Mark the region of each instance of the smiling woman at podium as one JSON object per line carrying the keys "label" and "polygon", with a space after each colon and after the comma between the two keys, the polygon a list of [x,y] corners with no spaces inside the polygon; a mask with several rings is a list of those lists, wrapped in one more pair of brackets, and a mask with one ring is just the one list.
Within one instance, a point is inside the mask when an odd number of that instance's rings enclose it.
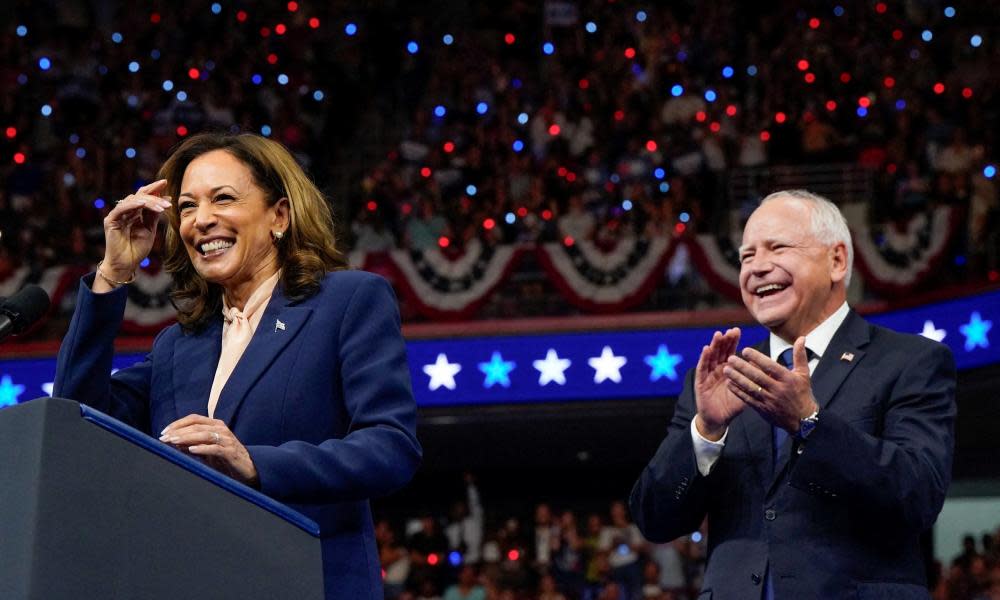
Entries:
{"label": "smiling woman at podium", "polygon": [[[60,350],[53,394],[78,400],[152,434],[234,478],[298,509],[321,525],[326,594],[328,598],[382,598],[381,580],[368,499],[393,491],[408,482],[420,462],[421,450],[415,435],[415,408],[395,298],[384,278],[348,269],[336,248],[331,214],[325,199],[282,145],[257,135],[201,134],[182,143],[160,170],[160,178],[118,202],[104,220],[106,254],[95,272],[84,277],[73,318]],[[161,214],[168,216],[166,268],[173,278],[178,323],[159,333],[145,362],[110,375],[114,341],[123,317],[129,286],[141,261],[150,253]]]}

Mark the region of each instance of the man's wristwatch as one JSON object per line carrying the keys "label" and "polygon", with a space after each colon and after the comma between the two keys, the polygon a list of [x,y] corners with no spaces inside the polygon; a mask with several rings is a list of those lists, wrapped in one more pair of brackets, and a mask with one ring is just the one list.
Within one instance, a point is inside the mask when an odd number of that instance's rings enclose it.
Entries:
{"label": "man's wristwatch", "polygon": [[798,440],[806,440],[808,437],[818,424],[819,418],[819,411],[818,409],[808,416],[800,419],[799,425],[800,425],[799,429],[795,436]]}

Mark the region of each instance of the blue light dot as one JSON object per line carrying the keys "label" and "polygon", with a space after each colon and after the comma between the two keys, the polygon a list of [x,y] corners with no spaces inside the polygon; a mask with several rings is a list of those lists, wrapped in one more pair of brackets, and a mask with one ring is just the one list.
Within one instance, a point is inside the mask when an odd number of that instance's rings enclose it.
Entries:
{"label": "blue light dot", "polygon": [[963,255],[956,255],[954,259],[954,262],[956,266],[962,266],[966,264],[966,257]]}
{"label": "blue light dot", "polygon": [[595,22],[590,21],[585,24],[585,29],[587,32],[592,34],[596,32],[598,28]]}
{"label": "blue light dot", "polygon": [[956,12],[955,8],[951,6],[949,6],[944,9],[944,15],[948,18],[952,18],[955,16]]}
{"label": "blue light dot", "polygon": [[105,206],[105,202],[102,198],[98,198],[93,201],[93,206],[98,209],[103,209]]}
{"label": "blue light dot", "polygon": [[542,47],[543,54],[550,55],[554,54],[555,49],[554,45],[550,42],[545,42]]}
{"label": "blue light dot", "polygon": [[521,89],[521,88],[523,84],[522,79],[516,77],[512,79],[511,83],[513,88],[516,89]]}
{"label": "blue light dot", "polygon": [[68,172],[63,174],[63,182],[65,187],[72,187],[76,182],[75,176],[71,173]]}
{"label": "blue light dot", "polygon": [[474,196],[476,195],[478,190],[476,186],[471,184],[466,187],[466,194],[470,196]]}
{"label": "blue light dot", "polygon": [[717,95],[715,91],[711,89],[709,89],[704,92],[704,97],[707,102],[713,102],[717,99]]}
{"label": "blue light dot", "polygon": [[514,213],[512,212],[508,212],[505,216],[505,222],[508,224],[512,224],[516,221],[516,217]]}
{"label": "blue light dot", "polygon": [[748,66],[746,71],[748,75],[752,77],[757,75],[758,71],[757,67],[755,65],[751,65],[749,66]]}
{"label": "blue light dot", "polygon": [[868,113],[868,109],[866,107],[860,106],[859,105],[856,112],[858,116],[862,118],[866,117]]}
{"label": "blue light dot", "polygon": [[683,50],[679,50],[676,56],[676,57],[679,62],[685,62],[688,56],[686,52]]}
{"label": "blue light dot", "polygon": [[407,51],[411,54],[417,54],[419,50],[419,44],[414,41],[410,41],[406,47]]}
{"label": "blue light dot", "polygon": [[924,30],[921,34],[922,41],[929,42],[933,39],[933,33],[929,30]]}
{"label": "blue light dot", "polygon": [[654,171],[653,173],[655,178],[659,179],[663,179],[665,176],[665,171],[662,167],[657,167]]}
{"label": "blue light dot", "polygon": [[75,154],[78,158],[82,159],[86,157],[87,153],[85,149],[81,147],[76,149]]}
{"label": "blue light dot", "polygon": [[315,90],[312,95],[314,100],[317,101],[321,101],[324,99],[325,95],[323,91],[319,90]]}
{"label": "blue light dot", "polygon": [[671,95],[675,97],[681,96],[684,92],[684,88],[680,84],[676,84],[671,87]]}
{"label": "blue light dot", "polygon": [[635,17],[636,21],[641,23],[646,21],[648,17],[647,13],[644,10],[640,10],[636,12]]}
{"label": "blue light dot", "polygon": [[272,132],[272,128],[268,125],[263,125],[260,130],[262,136],[268,137],[270,136]]}
{"label": "blue light dot", "polygon": [[136,150],[134,148],[130,147],[126,149],[124,153],[127,158],[131,159],[135,158],[136,154]]}
{"label": "blue light dot", "polygon": [[444,117],[447,113],[446,107],[442,105],[437,105],[434,109],[434,115],[440,118]]}
{"label": "blue light dot", "polygon": [[222,10],[222,7],[220,3],[216,2],[211,5],[211,12],[214,14],[220,14]]}
{"label": "blue light dot", "polygon": [[460,565],[462,561],[462,555],[457,551],[453,551],[449,553],[449,561],[451,565],[456,567]]}
{"label": "blue light dot", "polygon": [[78,136],[75,132],[69,136],[69,140],[71,144],[75,144],[79,143],[80,139],[79,134]]}
{"label": "blue light dot", "polygon": [[524,112],[522,112],[518,114],[517,120],[519,124],[524,125],[528,123],[529,119],[530,118],[528,114]]}
{"label": "blue light dot", "polygon": [[128,70],[133,73],[135,73],[139,71],[140,70],[140,66],[138,62],[135,61],[131,61],[128,66]]}
{"label": "blue light dot", "polygon": [[621,206],[625,211],[629,211],[633,208],[633,204],[630,199],[626,199],[622,202]]}
{"label": "blue light dot", "polygon": [[139,104],[139,97],[133,94],[129,94],[126,99],[127,105],[132,108],[136,108]]}
{"label": "blue light dot", "polygon": [[476,110],[478,114],[483,115],[487,112],[489,108],[487,103],[483,102],[479,102],[476,107]]}
{"label": "blue light dot", "polygon": [[280,85],[284,85],[288,84],[289,80],[288,76],[286,74],[282,73],[277,76],[277,80]]}
{"label": "blue light dot", "polygon": [[150,260],[148,257],[143,259],[140,263],[140,268],[146,269],[150,264]]}
{"label": "blue light dot", "polygon": [[358,29],[357,25],[354,23],[346,23],[344,30],[345,34],[349,36],[353,36],[357,33]]}
{"label": "blue light dot", "polygon": [[52,107],[50,105],[46,104],[42,106],[40,111],[42,115],[47,117],[51,115],[53,111]]}
{"label": "blue light dot", "polygon": [[24,85],[28,82],[28,78],[26,74],[22,73],[18,75],[17,80],[20,85]]}
{"label": "blue light dot", "polygon": [[216,63],[212,60],[207,60],[204,64],[204,66],[207,71],[211,71],[215,69],[216,65]]}
{"label": "blue light dot", "polygon": [[182,90],[177,92],[176,97],[179,102],[184,102],[187,100],[188,96],[186,92]]}
{"label": "blue light dot", "polygon": [[695,543],[699,543],[702,539],[702,535],[700,532],[696,531],[691,534],[691,540]]}
{"label": "blue light dot", "polygon": [[983,170],[983,174],[985,178],[991,179],[995,177],[997,170],[995,166],[991,164],[986,166]]}
{"label": "blue light dot", "polygon": [[107,66],[102,64],[103,65],[99,65],[98,70],[99,74],[104,75],[108,74],[108,68]]}
{"label": "blue light dot", "polygon": [[23,25],[19,25],[16,29],[16,35],[19,37],[24,37],[27,35],[28,31],[27,27]]}
{"label": "blue light dot", "polygon": [[898,99],[895,103],[895,107],[897,111],[901,111],[905,109],[907,105],[906,106],[906,101],[902,99]]}
{"label": "blue light dot", "polygon": [[520,153],[524,148],[524,143],[520,139],[513,141],[512,147],[514,151],[515,152]]}
{"label": "blue light dot", "polygon": [[690,220],[690,214],[686,212],[682,212],[679,216],[679,220],[683,223],[688,223]]}
{"label": "blue light dot", "polygon": [[111,37],[112,41],[117,44],[118,44],[122,43],[123,39],[123,38],[122,34],[118,32],[114,32]]}
{"label": "blue light dot", "polygon": [[260,85],[262,83],[263,79],[261,75],[255,73],[251,78],[252,83],[256,85]]}
{"label": "blue light dot", "polygon": [[616,184],[620,182],[620,177],[617,173],[613,173],[609,178],[609,179],[612,183]]}
{"label": "blue light dot", "polygon": [[172,81],[168,79],[163,82],[162,87],[163,90],[168,92],[172,90],[174,86],[174,85]]}
{"label": "blue light dot", "polygon": [[977,48],[981,46],[983,41],[983,37],[977,34],[970,37],[970,45]]}
{"label": "blue light dot", "polygon": [[161,56],[161,52],[157,49],[153,49],[150,53],[151,58],[154,60],[158,60]]}
{"label": "blue light dot", "polygon": [[449,46],[453,44],[454,42],[454,37],[450,34],[445,34],[442,39],[442,41],[445,45]]}
{"label": "blue light dot", "polygon": [[51,65],[51,60],[46,57],[41,57],[38,62],[39,68],[44,71],[50,69]]}
{"label": "blue light dot", "polygon": [[670,187],[669,183],[665,182],[661,182],[659,185],[659,190],[661,193],[665,193],[669,192],[670,188]]}
{"label": "blue light dot", "polygon": [[834,7],[833,12],[835,16],[839,17],[844,15],[845,11],[843,7],[839,5],[838,5]]}
{"label": "blue light dot", "polygon": [[724,78],[731,78],[734,74],[734,69],[730,66],[725,66],[722,70],[722,74]]}

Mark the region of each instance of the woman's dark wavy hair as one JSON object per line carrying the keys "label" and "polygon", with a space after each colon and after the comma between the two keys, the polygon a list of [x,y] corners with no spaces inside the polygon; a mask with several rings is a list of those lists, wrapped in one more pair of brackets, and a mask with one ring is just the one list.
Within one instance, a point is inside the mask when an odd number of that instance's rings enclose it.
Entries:
{"label": "woman's dark wavy hair", "polygon": [[321,280],[328,272],[347,268],[343,254],[336,249],[333,219],[328,202],[285,147],[278,143],[254,134],[202,133],[191,137],[180,144],[159,170],[158,178],[167,179],[166,195],[174,199],[173,207],[168,212],[165,267],[174,280],[171,298],[177,310],[179,323],[187,331],[199,330],[221,311],[223,290],[221,286],[206,281],[195,270],[179,233],[180,220],[177,202],[184,173],[191,161],[213,150],[225,150],[248,167],[257,186],[262,189],[268,206],[272,206],[282,198],[289,199],[290,226],[278,244],[278,262],[282,271],[281,283],[286,297],[299,301],[318,292]]}

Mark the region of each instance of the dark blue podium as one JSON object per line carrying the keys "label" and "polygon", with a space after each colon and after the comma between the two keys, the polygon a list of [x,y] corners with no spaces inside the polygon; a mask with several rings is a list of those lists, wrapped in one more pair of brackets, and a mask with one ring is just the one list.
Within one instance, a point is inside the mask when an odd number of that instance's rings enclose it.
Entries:
{"label": "dark blue podium", "polygon": [[323,589],[319,528],[313,521],[279,503],[207,467],[200,462],[108,416],[70,400],[45,398],[0,410],[0,599],[83,599],[271,598],[322,599]]}

